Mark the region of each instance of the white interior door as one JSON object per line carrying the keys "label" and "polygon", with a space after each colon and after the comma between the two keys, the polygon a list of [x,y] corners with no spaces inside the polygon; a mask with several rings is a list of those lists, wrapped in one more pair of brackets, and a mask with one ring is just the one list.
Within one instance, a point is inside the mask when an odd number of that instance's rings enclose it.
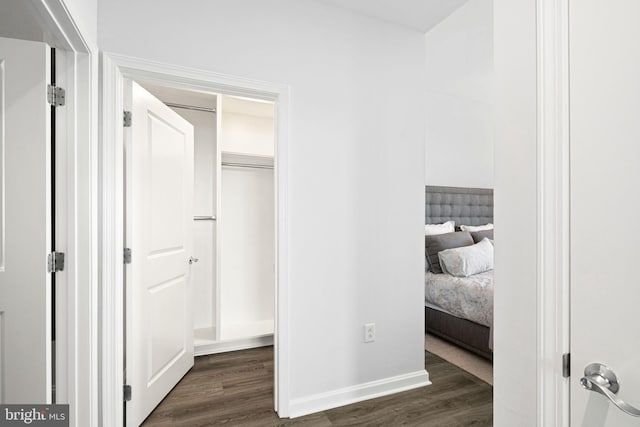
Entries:
{"label": "white interior door", "polygon": [[640,37],[640,3],[636,0],[570,0],[570,124],[571,146],[571,426],[639,426],[640,419],[627,414],[618,408],[589,381],[592,391],[583,388],[580,382],[586,366],[594,362],[605,364],[618,376],[621,386],[615,396],[640,409],[640,286],[638,275],[640,260],[640,245],[636,228],[640,215],[640,48],[638,44]]}
{"label": "white interior door", "polygon": [[189,260],[192,246],[193,196],[193,126],[133,81],[127,82],[125,93],[125,105],[129,103],[132,114],[132,126],[125,129],[126,183],[126,228],[125,245],[132,250],[132,262],[126,266],[126,377],[132,388],[132,399],[126,405],[127,426],[138,426],[194,364],[192,303]]}
{"label": "white interior door", "polygon": [[51,244],[50,115],[50,107],[47,102],[47,85],[50,72],[49,47],[42,43],[0,38],[0,403],[51,403],[52,366],[51,361],[51,278],[47,270],[47,257]]}

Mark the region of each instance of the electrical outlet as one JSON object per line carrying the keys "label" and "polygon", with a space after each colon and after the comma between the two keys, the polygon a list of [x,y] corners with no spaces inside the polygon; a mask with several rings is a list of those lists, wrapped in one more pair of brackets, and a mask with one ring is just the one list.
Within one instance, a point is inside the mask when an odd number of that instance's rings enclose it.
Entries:
{"label": "electrical outlet", "polygon": [[376,338],[375,323],[369,323],[364,325],[364,341],[365,343],[374,342]]}

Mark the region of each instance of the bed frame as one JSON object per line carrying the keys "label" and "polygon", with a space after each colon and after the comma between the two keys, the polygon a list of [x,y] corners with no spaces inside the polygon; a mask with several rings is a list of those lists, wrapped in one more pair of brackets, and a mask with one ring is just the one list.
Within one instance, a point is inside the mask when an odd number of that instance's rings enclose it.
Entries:
{"label": "bed frame", "polygon": [[[486,189],[451,187],[425,186],[425,223],[442,223],[454,219],[457,225],[481,225],[493,222],[493,189]],[[425,332],[441,338],[468,350],[486,359],[493,360],[493,351],[488,347],[490,328],[465,319],[460,318],[439,310],[425,306]]]}

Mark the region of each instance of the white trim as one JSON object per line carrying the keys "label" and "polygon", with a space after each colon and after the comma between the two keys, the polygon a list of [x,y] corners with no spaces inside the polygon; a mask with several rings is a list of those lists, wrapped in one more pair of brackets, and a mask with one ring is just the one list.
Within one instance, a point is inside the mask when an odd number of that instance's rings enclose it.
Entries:
{"label": "white trim", "polygon": [[236,340],[219,341],[208,344],[201,344],[196,346],[194,352],[195,356],[200,356],[221,353],[255,348],[273,345],[274,343],[274,339],[273,335],[266,335]]}
{"label": "white trim", "polygon": [[66,289],[59,298],[65,298],[63,312],[56,316],[67,316],[59,325],[64,331],[59,330],[58,375],[57,381],[60,385],[58,402],[70,403],[69,425],[97,425],[98,400],[97,395],[97,301],[95,297],[97,288],[97,255],[96,250],[97,239],[95,199],[96,187],[95,172],[97,168],[95,153],[97,145],[96,99],[97,71],[94,60],[97,49],[88,42],[79,29],[63,0],[32,0],[33,12],[38,16],[45,42],[54,47],[65,50],[65,64],[60,64],[65,72],[63,76],[67,102],[62,113],[65,123],[64,129],[58,129],[63,139],[59,152],[61,156],[57,164],[57,175],[61,181],[58,186],[57,209],[59,232],[59,250],[67,253],[65,271],[58,280],[65,283]]}
{"label": "white trim", "polygon": [[64,0],[32,0],[36,14],[40,17],[43,29],[49,31],[43,31],[44,41],[53,47],[60,48],[78,53],[86,53],[91,54],[97,51],[96,47],[90,44],[82,34],[75,22],[70,12],[65,4]]}
{"label": "white trim", "polygon": [[569,251],[570,247],[569,234],[569,55],[568,49],[569,17],[568,0],[537,0],[537,31],[538,165],[538,258],[537,262],[538,280],[537,304],[538,332],[537,343],[538,355],[537,426],[569,426],[569,380],[562,377],[562,354],[569,351]]}
{"label": "white trim", "polygon": [[291,418],[298,417],[362,401],[376,398],[426,386],[431,384],[428,373],[424,370],[420,370],[415,372],[364,383],[358,385],[335,390],[297,399],[292,400],[290,406],[290,414]]}
{"label": "white trim", "polygon": [[213,92],[276,101],[276,150],[275,157],[277,222],[276,227],[276,308],[275,331],[275,396],[278,414],[282,417],[289,417],[289,377],[288,266],[288,149],[290,88],[284,84],[272,83],[221,74],[108,53],[103,53],[101,57],[102,65],[102,141],[101,200],[102,274],[103,292],[100,304],[102,311],[101,321],[102,329],[101,365],[103,382],[101,388],[103,405],[101,419],[102,424],[117,427],[122,426],[123,331],[122,314],[122,256],[123,246],[122,201],[123,197],[122,166],[122,78],[142,79],[178,88],[207,90]]}
{"label": "white trim", "polygon": [[55,274],[55,291],[56,317],[55,321],[56,335],[55,357],[56,363],[56,402],[66,402],[73,393],[73,385],[68,382],[70,371],[75,365],[75,353],[68,353],[71,348],[70,343],[74,338],[67,335],[75,329],[73,323],[75,317],[69,309],[75,306],[74,302],[75,296],[67,291],[75,289],[77,274],[76,261],[74,252],[77,246],[75,239],[76,230],[75,223],[75,197],[69,197],[68,191],[73,191],[74,168],[69,166],[75,164],[74,146],[70,144],[75,133],[74,128],[76,123],[67,116],[67,111],[73,111],[75,107],[75,97],[73,85],[73,55],[57,48],[55,53],[56,73],[56,85],[65,88],[70,87],[65,107],[56,107],[56,121],[55,128],[56,150],[55,154],[56,172],[55,185],[56,251],[64,252],[66,259],[64,271]]}
{"label": "white trim", "polygon": [[124,341],[123,332],[123,274],[124,227],[123,218],[123,173],[122,90],[122,78],[116,67],[105,54],[101,54],[101,110],[100,114],[103,119],[100,131],[101,142],[99,183],[100,187],[99,225],[100,229],[100,256],[102,267],[100,276],[101,290],[99,305],[102,309],[100,316],[100,365],[101,375],[100,398],[101,404],[100,425],[118,427],[124,425],[123,416]]}

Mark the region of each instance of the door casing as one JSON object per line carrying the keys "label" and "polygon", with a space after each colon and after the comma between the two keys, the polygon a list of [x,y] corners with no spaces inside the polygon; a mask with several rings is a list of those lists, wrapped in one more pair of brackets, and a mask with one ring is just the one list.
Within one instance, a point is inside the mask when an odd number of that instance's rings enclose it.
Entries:
{"label": "door casing", "polygon": [[[496,251],[496,282],[501,266],[515,260],[535,275],[533,280],[522,280],[522,276],[508,276],[518,287],[497,288],[495,302],[496,323],[494,359],[494,421],[496,425],[569,426],[569,382],[562,374],[562,354],[569,352],[569,159],[568,0],[494,0],[494,52],[496,76],[496,111],[495,164],[500,170],[493,179],[496,198],[496,222],[500,230],[500,217],[513,221],[514,216],[528,227],[535,227],[535,237],[522,245],[535,254],[535,259],[527,259],[525,254]],[[500,322],[500,313],[521,313],[519,324],[535,325],[527,331],[509,331],[509,325]],[[536,154],[525,158],[505,158],[502,153],[512,153],[513,136],[525,141],[527,152]],[[526,188],[513,188],[512,177],[535,170],[534,185]],[[517,217],[517,205],[530,203],[534,200],[535,212],[525,219]],[[535,358],[522,354],[522,347],[535,350]],[[516,336],[524,345],[519,347],[512,345]],[[536,297],[526,300],[524,295]]]}
{"label": "door casing", "polygon": [[69,425],[97,425],[99,405],[98,395],[97,306],[97,193],[97,92],[98,86],[97,47],[82,34],[63,0],[33,0],[29,6],[38,19],[39,29],[43,35],[42,41],[57,49],[57,84],[66,89],[66,105],[56,111],[56,228],[57,250],[66,252],[65,271],[56,278],[58,290],[65,290],[56,294],[57,326],[56,369],[56,401],[69,403]]}
{"label": "door casing", "polygon": [[123,86],[123,79],[142,80],[178,89],[189,90],[199,89],[226,95],[233,95],[265,100],[274,102],[276,111],[275,121],[276,125],[274,165],[276,177],[276,306],[274,344],[275,394],[274,406],[280,417],[288,417],[289,388],[288,335],[288,181],[288,133],[289,87],[283,84],[271,83],[191,69],[103,52],[101,59],[103,88],[102,109],[102,173],[103,195],[102,216],[111,220],[102,223],[102,239],[103,281],[115,285],[104,289],[101,297],[102,325],[110,325],[101,329],[101,346],[109,351],[102,353],[102,423],[115,427],[123,425],[122,409],[123,393],[122,387],[124,351],[123,346],[123,290],[122,286],[123,271],[122,256],[124,248],[123,187]]}

